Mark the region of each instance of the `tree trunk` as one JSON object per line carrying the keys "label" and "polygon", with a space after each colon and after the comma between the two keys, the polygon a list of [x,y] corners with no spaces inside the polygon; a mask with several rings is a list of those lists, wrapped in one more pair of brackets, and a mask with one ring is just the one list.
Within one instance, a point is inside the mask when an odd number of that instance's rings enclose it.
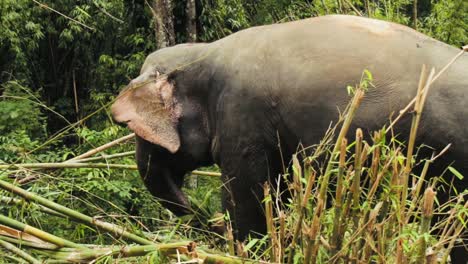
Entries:
{"label": "tree trunk", "polygon": [[187,29],[186,27],[188,39],[187,37],[187,42],[195,42],[197,41],[197,37],[196,16],[196,1],[194,0],[187,0],[186,5]]}
{"label": "tree trunk", "polygon": [[367,17],[371,17],[372,13],[371,15],[371,9],[369,0],[365,0],[365,5],[367,16]]}
{"label": "tree trunk", "polygon": [[164,48],[175,44],[175,36],[173,20],[172,5],[172,0],[153,0],[151,8],[152,10],[155,28],[155,32],[156,38],[157,49]]}
{"label": "tree trunk", "polygon": [[414,0],[413,7],[413,28],[416,29],[417,29],[417,9],[418,1],[416,0]]}

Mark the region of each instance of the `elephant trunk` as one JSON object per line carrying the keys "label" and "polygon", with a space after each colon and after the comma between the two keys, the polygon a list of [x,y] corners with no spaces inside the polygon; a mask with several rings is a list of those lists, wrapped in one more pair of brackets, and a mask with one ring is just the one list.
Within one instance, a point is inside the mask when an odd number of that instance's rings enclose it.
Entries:
{"label": "elephant trunk", "polygon": [[172,168],[171,164],[170,156],[166,150],[150,143],[137,136],[137,153],[136,157],[139,173],[145,185],[152,195],[159,199],[161,204],[178,216],[189,214],[191,211],[189,203],[181,189],[183,184],[185,172],[182,170],[176,170],[179,168]]}
{"label": "elephant trunk", "polygon": [[[161,204],[168,209],[178,216],[185,215],[190,213],[190,205],[186,197],[181,189],[183,180],[183,174],[180,180],[176,177],[170,173],[168,169],[164,169],[164,171],[161,179],[155,183],[152,194],[160,199]],[[177,182],[174,180],[178,180]]]}

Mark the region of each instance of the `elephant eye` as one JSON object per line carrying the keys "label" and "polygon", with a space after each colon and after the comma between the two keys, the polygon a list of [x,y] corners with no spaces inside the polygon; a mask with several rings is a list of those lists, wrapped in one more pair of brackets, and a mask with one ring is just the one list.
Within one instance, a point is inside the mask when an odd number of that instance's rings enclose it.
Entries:
{"label": "elephant eye", "polygon": [[153,79],[153,81],[156,81],[159,76],[161,75],[159,71],[155,70],[150,76],[151,79]]}

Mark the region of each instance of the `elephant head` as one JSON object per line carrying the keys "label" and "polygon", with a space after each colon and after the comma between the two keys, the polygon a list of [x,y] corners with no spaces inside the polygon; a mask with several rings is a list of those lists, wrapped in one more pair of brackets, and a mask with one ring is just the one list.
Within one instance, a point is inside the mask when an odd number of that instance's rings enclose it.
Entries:
{"label": "elephant head", "polygon": [[148,56],[142,68],[139,76],[131,81],[129,85],[121,92],[111,108],[113,117],[117,122],[126,124],[137,134],[137,163],[140,174],[150,192],[155,196],[160,199],[163,205],[178,215],[189,213],[189,205],[181,190],[184,175],[197,167],[212,164],[210,149],[210,142],[207,112],[201,101],[205,99],[199,82],[190,77],[198,67],[194,65],[180,69],[180,65],[184,65],[194,57],[202,44],[198,45],[180,45],[160,50]]}

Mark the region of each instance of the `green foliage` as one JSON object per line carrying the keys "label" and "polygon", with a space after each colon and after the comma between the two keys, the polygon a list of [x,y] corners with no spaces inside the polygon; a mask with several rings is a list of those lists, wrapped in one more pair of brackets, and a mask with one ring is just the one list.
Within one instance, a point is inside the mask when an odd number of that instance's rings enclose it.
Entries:
{"label": "green foliage", "polygon": [[29,136],[38,137],[42,137],[46,129],[45,117],[40,108],[41,102],[38,98],[40,97],[39,92],[32,93],[29,89],[22,86],[15,81],[9,81],[2,85],[3,93],[0,99],[0,134],[4,135],[19,131],[25,131]]}
{"label": "green foliage", "polygon": [[425,25],[423,32],[427,33],[435,38],[450,44],[460,47],[468,43],[468,2],[464,0],[441,0],[439,1],[435,1],[430,15],[423,20]]}
{"label": "green foliage", "polygon": [[29,58],[39,47],[39,42],[43,40],[45,36],[44,31],[45,26],[40,19],[29,19],[34,17],[39,18],[45,16],[45,12],[31,1],[25,0],[1,0],[0,5],[0,36],[0,76],[4,74],[4,71],[8,71],[12,75],[19,79],[26,78],[31,78],[34,73],[34,69],[28,65]]}
{"label": "green foliage", "polygon": [[199,19],[202,26],[202,33],[200,37],[200,41],[211,41],[219,39],[232,33],[245,28],[249,26],[243,5],[241,0],[234,0],[230,1],[224,0],[202,0],[202,12]]}
{"label": "green foliage", "polygon": [[[116,94],[119,88],[138,73],[145,56],[154,49],[154,42],[147,40],[153,37],[153,33],[150,13],[143,2],[127,2],[122,0],[108,1],[97,0],[76,2],[68,0],[54,1],[40,1],[44,7],[32,1],[6,1],[1,1],[0,18],[2,26],[0,30],[0,82],[16,79],[33,91],[43,90],[42,100],[69,119],[74,120],[98,109],[101,105],[95,104],[89,95],[93,93],[103,93]],[[53,114],[47,113],[49,121],[48,132],[54,132],[66,125]],[[75,111],[74,89],[77,93],[79,113]]]}

